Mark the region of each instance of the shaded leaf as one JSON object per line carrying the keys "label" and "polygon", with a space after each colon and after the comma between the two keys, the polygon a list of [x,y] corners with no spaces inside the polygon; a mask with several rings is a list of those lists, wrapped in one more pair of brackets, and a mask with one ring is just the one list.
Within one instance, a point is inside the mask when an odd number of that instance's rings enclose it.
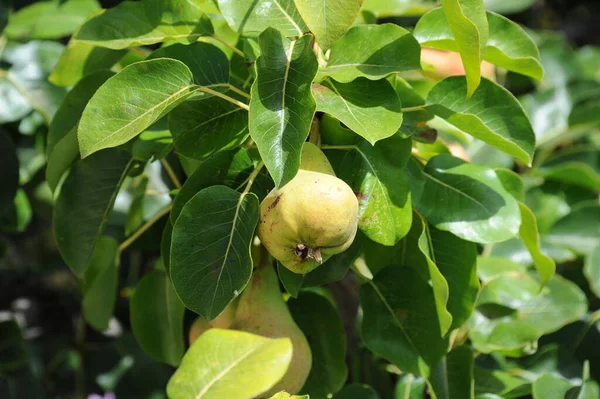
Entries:
{"label": "shaded leaf", "polygon": [[175,148],[178,153],[194,159],[202,160],[220,151],[235,148],[244,142],[249,137],[248,124],[248,114],[246,110],[219,97],[214,96],[207,98],[190,99],[177,106],[169,115],[169,127],[173,136]]}
{"label": "shaded leaf", "polygon": [[570,382],[562,378],[549,373],[545,373],[534,381],[532,385],[532,391],[533,399],[564,399],[566,394],[573,386]]}
{"label": "shaded leaf", "polygon": [[[412,269],[405,267],[387,267],[376,275],[374,280],[362,286],[360,292],[360,303],[364,313],[362,325],[362,336],[367,347],[376,354],[390,361],[403,371],[427,377],[446,352],[449,341],[441,336],[441,328],[436,313],[436,307],[432,288]],[[404,290],[397,290],[398,283],[402,282]]]}
{"label": "shaded leaf", "polygon": [[525,200],[525,191],[524,184],[520,176],[516,173],[508,169],[496,168],[494,171],[501,182],[504,188],[516,199],[521,202]]}
{"label": "shaded leaf", "polygon": [[291,271],[285,267],[279,262],[277,262],[277,271],[279,278],[285,289],[288,294],[294,298],[298,298],[298,295],[302,286],[305,275],[295,273]]}
{"label": "shaded leaf", "polygon": [[131,157],[125,152],[118,149],[112,149],[99,152],[88,158],[75,163],[64,183],[55,204],[53,220],[53,227],[58,249],[66,263],[76,275],[82,276],[89,263],[95,245],[103,231],[114,203],[118,191],[129,169]]}
{"label": "shaded leaf", "polygon": [[[539,50],[533,41],[518,24],[500,15],[487,11],[487,19],[489,23],[489,37],[483,55],[483,59],[502,68],[541,80],[544,72],[541,64]],[[458,45],[447,22],[443,9],[439,8],[426,13],[419,21],[414,32],[415,37],[423,47],[428,47],[443,50],[458,51]]]}
{"label": "shaded leaf", "polygon": [[377,80],[391,73],[414,69],[420,69],[420,46],[410,32],[394,24],[384,24],[380,25],[361,25],[353,27],[332,46],[330,56],[326,67],[322,69],[320,73],[331,77],[339,82],[347,83],[361,76],[374,80]]}
{"label": "shaded leaf", "polygon": [[256,143],[262,159],[273,178],[277,187],[283,186],[295,176],[299,167],[302,144],[308,135],[315,109],[315,101],[312,95],[310,86],[317,70],[317,61],[310,44],[311,36],[307,35],[291,42],[275,29],[269,28],[260,35],[259,40],[261,55],[256,62],[257,77],[252,86],[249,116],[249,127],[251,136]]}
{"label": "shaded leaf", "polygon": [[474,399],[474,351],[469,347],[464,345],[453,348],[441,361],[434,370],[429,380],[436,399]]}
{"label": "shaded leaf", "polygon": [[227,22],[237,33],[259,33],[270,27],[276,28],[286,36],[297,36],[309,31],[297,10],[294,0],[218,0],[219,9]]}
{"label": "shaded leaf", "polygon": [[594,202],[589,203],[585,203],[572,210],[572,212],[555,223],[545,237],[548,242],[557,246],[569,249],[576,253],[583,255],[589,255],[600,241],[600,206]]}
{"label": "shaded leaf", "polygon": [[509,154],[527,164],[531,163],[535,146],[535,136],[529,120],[522,107],[509,91],[489,80],[483,78],[477,90],[466,100],[466,81],[464,77],[457,76],[445,79],[434,86],[429,93],[427,100],[429,110],[464,132],[469,134]]}
{"label": "shaded leaf", "polygon": [[17,157],[16,148],[12,141],[7,134],[0,130],[0,217],[4,214],[6,209],[13,203],[19,184],[19,161]]}
{"label": "shaded leaf", "polygon": [[85,270],[83,284],[83,297],[82,310],[84,318],[91,326],[100,331],[107,329],[109,326],[109,321],[113,314],[114,309],[117,297],[119,257],[118,243],[112,237],[106,236],[102,236],[98,240],[91,256],[88,268]]}
{"label": "shaded leaf", "polygon": [[77,140],[77,126],[85,107],[96,91],[107,79],[114,75],[111,71],[101,71],[85,77],[66,95],[56,113],[49,127],[46,150],[48,160],[48,164],[46,170],[46,178],[51,190],[55,190],[63,174],[79,156],[79,150]]}
{"label": "shaded leaf", "polygon": [[73,37],[73,41],[114,49],[120,49],[153,44],[173,39],[195,41],[200,37],[213,34],[213,28],[209,19],[193,1],[187,0],[180,1],[174,0],[145,0],[136,2],[131,1],[123,2],[95,16],[84,23]]}
{"label": "shaded leaf", "polygon": [[598,297],[600,297],[600,244],[598,244],[592,252],[586,257],[583,270],[584,274],[588,281],[590,288],[594,293]]}
{"label": "shaded leaf", "polygon": [[295,0],[294,2],[300,14],[318,43],[323,50],[328,50],[334,42],[336,42],[353,23],[356,19],[359,13],[362,4],[362,0]]}
{"label": "shaded leaf", "polygon": [[215,329],[211,329],[202,335],[190,348],[186,353],[180,366],[170,379],[167,388],[167,393],[170,399],[188,399],[192,397],[196,398],[211,399],[228,398],[251,399],[266,391],[277,383],[284,375],[292,359],[292,345],[289,338],[271,339],[240,331]]}
{"label": "shaded leaf", "polygon": [[317,111],[325,112],[335,117],[356,133],[363,137],[373,145],[379,140],[389,137],[395,134],[402,123],[403,118],[400,101],[388,81],[384,80],[373,81],[363,78],[358,78],[350,83],[339,83],[332,80],[327,81],[322,84],[313,84],[312,88],[317,104]]}
{"label": "shaded leaf", "polygon": [[0,373],[4,374],[16,371],[25,365],[29,359],[29,353],[27,343],[24,338],[21,329],[15,320],[9,320],[0,320],[0,343],[2,344],[0,347]]}
{"label": "shaded leaf", "polygon": [[212,186],[202,190],[187,202],[174,224],[172,236],[170,268],[171,278],[179,296],[186,306],[210,321],[220,314],[223,310],[242,290],[250,279],[252,268],[252,260],[250,254],[250,247],[258,219],[259,202],[256,196],[250,193],[241,194],[225,186]]}
{"label": "shaded leaf", "polygon": [[[466,240],[483,243],[504,241],[515,236],[518,232],[521,217],[517,202],[503,187],[493,170],[467,163],[457,158],[447,155],[440,155],[431,159],[427,164],[424,170],[425,182],[422,195],[418,207],[420,213],[431,223],[439,229],[448,231]],[[446,199],[442,202],[438,200],[442,198]]]}
{"label": "shaded leaf", "polygon": [[367,385],[355,383],[354,384],[350,384],[345,387],[339,393],[334,396],[334,399],[380,399],[380,397],[374,389]]}
{"label": "shaded leaf", "polygon": [[467,98],[471,97],[479,85],[481,79],[480,70],[480,66],[488,39],[489,33],[489,27],[486,12],[482,0],[442,0],[441,3],[443,12],[454,37],[459,54],[460,53],[466,75],[467,89],[465,94]]}
{"label": "shaded leaf", "polygon": [[289,300],[288,305],[294,319],[306,337],[312,352],[312,367],[307,379],[300,392],[315,398],[326,398],[342,389],[348,376],[348,370],[345,362],[346,350],[346,343],[345,334],[340,317],[336,308],[326,297],[315,292],[303,291],[298,298]]}
{"label": "shaded leaf", "polygon": [[405,373],[400,376],[397,384],[395,390],[395,399],[422,399],[425,394],[425,390],[427,386],[424,378],[414,376],[414,375]]}
{"label": "shaded leaf", "polygon": [[177,295],[170,280],[164,272],[156,270],[145,275],[137,285],[131,299],[130,310],[131,327],[137,341],[146,352],[156,359],[174,366],[178,365],[184,352],[183,327],[184,313],[185,309]]}
{"label": "shaded leaf", "polygon": [[81,154],[84,158],[97,151],[106,148],[114,147],[125,143],[136,136],[155,122],[186,98],[194,91],[193,78],[191,72],[182,62],[169,59],[156,59],[132,64],[108,80],[95,93],[83,111],[78,130],[78,139]]}

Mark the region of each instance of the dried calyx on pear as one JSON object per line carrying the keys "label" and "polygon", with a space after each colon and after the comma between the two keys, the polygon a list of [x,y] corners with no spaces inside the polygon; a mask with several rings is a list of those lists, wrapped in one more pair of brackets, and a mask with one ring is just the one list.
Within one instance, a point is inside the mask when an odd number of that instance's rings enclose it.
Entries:
{"label": "dried calyx on pear", "polygon": [[336,176],[327,158],[319,148],[310,143],[304,143],[299,171],[295,177],[283,187],[274,189],[261,203],[258,234],[263,244],[271,255],[291,271],[301,274],[307,273],[319,266],[333,255],[343,252],[352,244],[357,230],[358,212],[358,201],[352,189],[343,181]]}

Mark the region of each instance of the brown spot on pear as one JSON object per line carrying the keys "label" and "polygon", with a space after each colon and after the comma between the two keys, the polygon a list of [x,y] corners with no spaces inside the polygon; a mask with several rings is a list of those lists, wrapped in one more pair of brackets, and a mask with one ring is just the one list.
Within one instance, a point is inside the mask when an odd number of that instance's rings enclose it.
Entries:
{"label": "brown spot on pear", "polygon": [[312,365],[312,355],[310,347],[303,333],[293,319],[280,291],[278,278],[272,266],[266,265],[255,270],[249,283],[242,293],[236,311],[234,321],[230,328],[272,338],[282,338],[286,337],[290,339],[293,347],[293,353],[291,362],[284,377],[274,386],[260,397],[268,398],[280,391],[285,391],[293,394],[298,392],[306,381]]}
{"label": "brown spot on pear", "polygon": [[269,253],[291,271],[301,274],[308,273],[334,255],[343,252],[352,244],[357,230],[358,214],[358,201],[352,189],[343,181],[336,176],[325,155],[317,147],[310,143],[304,143],[301,165],[297,175],[283,187],[272,190],[262,202],[260,208],[261,222],[258,226],[258,235]]}

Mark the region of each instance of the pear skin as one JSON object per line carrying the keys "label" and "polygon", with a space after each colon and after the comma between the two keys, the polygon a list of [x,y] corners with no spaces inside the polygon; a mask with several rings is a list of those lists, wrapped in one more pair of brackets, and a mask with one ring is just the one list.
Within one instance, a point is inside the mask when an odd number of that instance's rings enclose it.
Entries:
{"label": "pear skin", "polygon": [[191,346],[203,333],[209,329],[214,328],[229,329],[234,320],[237,304],[237,300],[234,300],[225,308],[221,314],[214,319],[208,322],[200,315],[193,323],[188,333],[189,345]]}
{"label": "pear skin", "polygon": [[293,272],[303,274],[310,272],[331,257],[346,250],[353,242],[357,230],[358,216],[358,201],[352,189],[343,181],[336,177],[326,157],[317,147],[310,143],[305,143],[303,148],[301,166],[296,176],[284,186],[270,192],[260,205],[260,219],[258,227],[258,235],[262,243],[272,256]]}
{"label": "pear skin", "polygon": [[250,281],[240,297],[235,316],[235,320],[230,328],[272,338],[281,338],[286,337],[291,340],[293,348],[292,360],[284,377],[273,387],[261,396],[267,398],[283,390],[290,393],[297,393],[303,386],[309,374],[312,363],[312,355],[310,347],[303,333],[293,319],[279,289],[278,278],[272,266],[266,265],[255,270]]}

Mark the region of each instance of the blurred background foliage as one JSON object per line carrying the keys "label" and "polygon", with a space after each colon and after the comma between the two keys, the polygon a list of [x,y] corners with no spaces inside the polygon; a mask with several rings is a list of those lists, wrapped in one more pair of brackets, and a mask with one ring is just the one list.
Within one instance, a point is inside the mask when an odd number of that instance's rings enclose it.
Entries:
{"label": "blurred background foliage", "polygon": [[[560,376],[576,384],[587,377],[600,382],[600,206],[598,200],[600,185],[600,3],[596,0],[485,0],[486,6],[525,26],[539,47],[545,72],[543,82],[497,69],[494,76],[518,97],[529,115],[537,137],[537,154],[532,169],[485,144],[450,131],[441,131],[435,144],[418,143],[420,155],[450,152],[489,167],[510,169],[520,174],[525,185],[517,190],[536,215],[545,252],[558,262],[558,275],[539,302],[527,301],[525,266],[533,263],[523,244],[516,240],[480,248],[479,277],[484,283],[476,311],[468,325],[471,343],[482,354],[476,359],[476,392],[494,392],[504,398],[546,398],[539,391],[543,385],[554,386],[553,376]],[[132,286],[161,259],[159,244],[164,224],[154,224],[121,259],[118,302],[109,329],[98,333],[81,319],[81,289],[59,256],[51,233],[52,195],[45,181],[46,137],[51,118],[67,91],[59,75],[52,75],[71,34],[86,17],[100,9],[114,6],[120,1],[108,0],[55,1],[43,3],[4,0],[0,5],[0,28],[9,22],[0,39],[0,151],[16,147],[16,157],[0,158],[0,398],[72,398],[84,392],[113,392],[117,398],[165,398],[164,387],[174,369],[145,355],[133,338],[129,322],[129,301]],[[422,381],[410,381],[364,348],[353,324],[358,305],[358,281],[352,273],[328,287],[338,304],[348,339],[349,382],[370,384],[381,398],[404,398],[406,384],[412,384],[415,399],[425,395]],[[118,197],[108,225],[112,235],[123,238],[170,201],[168,179],[159,162],[153,162],[128,179]],[[368,17],[412,27],[422,13],[434,6],[436,2],[411,0],[366,0],[373,11]],[[424,73],[404,77],[423,92],[441,76],[427,66]],[[136,60],[136,54],[123,52],[116,69]],[[527,321],[543,331],[543,336],[527,336]],[[16,181],[19,187],[16,196],[5,194]],[[499,326],[507,330],[492,337],[491,330]],[[185,174],[175,159],[176,173]],[[187,314],[186,325],[192,324],[193,315]],[[520,285],[521,293],[510,289]],[[484,284],[498,275],[493,284]],[[513,358],[516,350],[523,357]]]}

